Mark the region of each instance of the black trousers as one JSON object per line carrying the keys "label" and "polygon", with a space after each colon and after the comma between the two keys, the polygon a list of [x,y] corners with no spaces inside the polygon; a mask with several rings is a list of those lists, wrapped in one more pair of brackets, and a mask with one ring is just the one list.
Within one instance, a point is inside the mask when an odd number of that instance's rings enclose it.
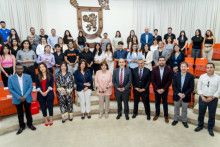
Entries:
{"label": "black trousers", "polygon": [[28,67],[24,66],[24,73],[29,74],[31,77],[34,84],[35,82],[35,73],[36,75],[35,70],[35,66],[34,65],[30,67]]}
{"label": "black trousers", "polygon": [[164,112],[164,116],[167,117],[168,117],[168,103],[167,102],[168,92],[163,92],[165,93],[160,94],[156,92],[155,93],[155,98],[156,104],[155,102],[156,110],[156,116],[159,116],[160,114],[160,105],[161,99],[162,97],[163,108]]}
{"label": "black trousers", "polygon": [[100,71],[100,64],[93,63],[95,64],[93,64],[94,76],[99,69]]}
{"label": "black trousers", "polygon": [[[3,72],[1,72],[3,84],[4,84],[4,87],[8,87],[8,76],[7,78]],[[9,76],[13,74],[13,67],[5,68],[3,66],[3,68],[5,71]]]}
{"label": "black trousers", "polygon": [[21,102],[19,105],[15,105],[17,109],[19,124],[20,127],[25,128],[24,118],[24,114],[23,107],[24,105],[26,115],[27,123],[28,126],[31,126],[32,124],[33,119],[32,121],[31,108],[30,110],[31,106],[31,103],[27,103],[25,100],[25,102]]}
{"label": "black trousers", "polygon": [[122,113],[122,100],[124,103],[124,114],[127,115],[129,114],[129,107],[128,103],[129,99],[129,93],[119,92],[117,91],[115,94],[117,100],[118,108],[118,114],[121,115]]}
{"label": "black trousers", "polygon": [[47,109],[48,107],[49,115],[49,116],[53,116],[53,107],[54,99],[50,100],[48,100],[48,96],[44,97],[42,99],[38,100],[40,105],[40,107],[42,111],[44,117],[48,116],[47,115]]}
{"label": "black trousers", "polygon": [[145,92],[139,92],[135,90],[133,90],[134,98],[134,107],[133,114],[136,114],[137,116],[138,112],[138,105],[140,101],[140,97],[142,97],[142,101],[144,105],[145,110],[145,114],[148,116],[150,116],[150,109],[149,98],[149,94],[147,94],[145,90]]}
{"label": "black trousers", "polygon": [[48,68],[49,71],[52,75],[53,73],[53,69],[52,68]]}

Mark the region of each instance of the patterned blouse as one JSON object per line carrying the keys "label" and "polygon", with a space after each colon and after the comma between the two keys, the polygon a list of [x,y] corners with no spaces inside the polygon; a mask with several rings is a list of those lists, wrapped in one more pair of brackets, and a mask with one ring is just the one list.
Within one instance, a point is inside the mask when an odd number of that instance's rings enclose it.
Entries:
{"label": "patterned blouse", "polygon": [[60,72],[56,73],[55,77],[56,81],[56,87],[58,91],[63,90],[71,90],[72,92],[73,88],[73,83],[74,85],[73,80],[73,75],[69,72],[68,71],[65,75],[61,75],[63,74],[59,71]]}

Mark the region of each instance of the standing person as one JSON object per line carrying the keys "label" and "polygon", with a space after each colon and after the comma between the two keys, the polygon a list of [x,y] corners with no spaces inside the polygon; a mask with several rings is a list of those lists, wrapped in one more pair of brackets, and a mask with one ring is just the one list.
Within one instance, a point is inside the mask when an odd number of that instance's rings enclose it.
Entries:
{"label": "standing person", "polygon": [[31,44],[28,40],[24,40],[21,44],[21,50],[18,51],[16,57],[16,61],[22,65],[23,67],[24,65],[24,73],[31,75],[32,81],[35,82],[35,69],[34,65],[36,61],[37,57],[35,53],[32,49]]}
{"label": "standing person", "polygon": [[109,70],[108,68],[108,70],[112,72],[113,74],[114,67],[113,52],[113,51],[112,47],[110,43],[109,42],[106,46],[106,50],[104,54],[105,61],[107,62]]}
{"label": "standing person", "polygon": [[81,52],[79,58],[79,60],[84,59],[85,59],[88,65],[88,67],[92,73],[93,69],[93,65],[94,59],[93,53],[89,50],[89,45],[90,44],[86,43],[85,42],[84,51]]}
{"label": "standing person", "polygon": [[23,106],[25,109],[26,116],[27,122],[27,126],[33,131],[37,129],[34,127],[32,121],[33,123],[31,112],[31,102],[33,101],[31,93],[33,89],[32,81],[31,76],[23,73],[24,69],[24,68],[21,64],[17,64],[19,65],[16,65],[16,74],[12,75],[14,76],[9,77],[8,84],[9,87],[8,88],[10,92],[12,95],[12,104],[14,104],[16,106],[17,110],[19,123],[19,127],[20,127],[16,134],[18,135],[22,133],[25,128],[26,124],[24,122],[24,113]]}
{"label": "standing person", "polygon": [[[53,74],[49,72],[49,71],[45,63],[44,64],[43,62],[38,65],[38,72],[39,72],[36,76],[36,83],[37,95],[37,99],[40,105],[40,107],[42,111],[45,122],[45,126],[49,126],[48,125],[52,126],[53,124],[53,106],[54,98],[53,85],[54,81]],[[48,122],[47,113],[47,107],[49,111],[50,121],[51,122]]]}
{"label": "standing person", "polygon": [[92,75],[87,65],[88,65],[84,59],[83,59],[79,61],[79,65],[77,70],[75,71],[74,75],[74,79],[76,86],[77,84],[77,88],[76,90],[80,100],[81,114],[81,119],[85,119],[85,113],[87,113],[87,118],[89,119],[91,118],[91,114],[90,113],[91,109],[90,98],[92,90]]}
{"label": "standing person", "polygon": [[129,44],[129,50],[130,52],[133,45],[134,44],[136,44],[139,51],[141,49],[141,45],[139,41],[138,40],[137,36],[135,34],[132,38],[130,43]]}
{"label": "standing person", "polygon": [[16,58],[17,53],[20,49],[20,45],[18,43],[16,39],[12,39],[11,42],[11,49],[10,47],[11,54],[15,56]]}
{"label": "standing person", "polygon": [[153,119],[154,121],[157,120],[160,114],[160,106],[161,98],[162,98],[164,113],[165,122],[168,123],[169,123],[168,114],[168,108],[167,99],[169,87],[172,81],[172,73],[171,69],[167,66],[165,65],[166,61],[165,57],[164,56],[160,56],[158,59],[158,65],[160,66],[157,66],[153,69],[152,74],[152,84],[154,89],[155,95],[155,101],[156,113],[154,118]]}
{"label": "standing person", "polygon": [[168,37],[171,37],[171,42],[172,44],[175,43],[176,38],[175,34],[172,33],[172,29],[170,26],[168,29],[168,33],[164,35],[164,39],[163,43],[166,44],[167,44],[167,41]]}
{"label": "standing person", "polygon": [[153,56],[153,52],[149,50],[149,45],[147,44],[145,44],[144,49],[142,52],[142,58],[144,62],[144,67],[148,68],[151,72],[152,70],[152,66]]}
{"label": "standing person", "polygon": [[8,47],[9,45],[11,48],[12,43],[11,45],[12,39],[16,39],[16,40],[20,46],[21,41],[18,35],[16,30],[12,28],[10,31],[10,34],[7,39],[8,43],[7,41]]}
{"label": "standing person", "polygon": [[207,106],[208,108],[209,117],[208,124],[208,131],[211,136],[214,136],[213,128],[215,124],[215,119],[216,111],[218,103],[218,98],[220,95],[220,77],[216,74],[214,73],[215,69],[215,65],[214,64],[209,62],[206,66],[206,73],[200,76],[199,81],[198,79],[198,84],[197,88],[199,96],[199,108],[198,125],[196,129],[195,128],[195,132],[197,132],[203,129],[204,125],[204,117],[206,112]]}
{"label": "standing person", "polygon": [[73,74],[69,72],[68,71],[68,67],[66,62],[62,62],[60,65],[60,69],[55,75],[56,82],[57,94],[60,106],[60,110],[62,115],[62,123],[66,123],[64,122],[69,118],[70,121],[72,121],[73,117],[73,83]]}
{"label": "standing person", "polygon": [[158,60],[160,56],[164,56],[166,61],[167,59],[168,61],[169,55],[168,57],[168,53],[163,47],[163,42],[161,41],[159,41],[158,46],[158,50],[154,51],[153,56],[153,58],[155,66],[158,66],[159,65]]}
{"label": "standing person", "polygon": [[109,113],[110,96],[112,93],[112,72],[108,70],[108,65],[105,61],[100,64],[101,68],[101,70],[98,70],[95,76],[95,85],[97,88],[97,94],[99,97],[99,110],[100,108],[99,118],[102,118],[104,111],[104,101],[105,103],[105,118],[107,118],[109,117],[108,113]]}
{"label": "standing person", "polygon": [[117,101],[118,109],[118,114],[116,118],[116,119],[120,119],[120,118],[122,115],[122,100],[124,103],[124,111],[126,120],[129,120],[129,107],[128,103],[130,92],[131,85],[132,79],[132,75],[130,70],[126,68],[125,67],[125,60],[123,59],[119,59],[119,68],[115,69],[113,73],[113,83],[115,90],[115,96]]}
{"label": "standing person", "polygon": [[83,51],[85,43],[86,43],[86,39],[85,36],[84,36],[82,31],[79,31],[78,37],[76,38],[76,42],[77,48],[80,54],[82,51]]}
{"label": "standing person", "polygon": [[162,41],[162,37],[159,35],[158,34],[158,29],[154,29],[154,34],[153,38],[157,40],[157,42]]}
{"label": "standing person", "polygon": [[203,40],[204,39],[201,34],[201,30],[199,29],[198,28],[195,32],[195,37],[194,35],[191,39],[192,49],[192,57],[194,57],[194,61],[196,58],[200,58],[201,56],[201,52]]}
{"label": "standing person", "polygon": [[79,53],[77,49],[74,49],[73,45],[73,41],[71,39],[68,44],[69,49],[65,51],[64,56],[64,60],[68,65],[68,71],[73,74],[76,70],[78,66],[79,54]]}
{"label": "standing person", "polygon": [[[4,44],[7,44],[7,39],[10,34],[10,30],[6,28],[6,23],[4,21],[0,21],[1,28],[0,31],[1,36],[2,34]],[[2,43],[2,45],[3,45],[3,44]]]}
{"label": "standing person", "polygon": [[2,35],[0,33],[0,46],[3,46],[4,45],[4,41]]}
{"label": "standing person", "polygon": [[[127,38],[127,50],[129,48],[129,44],[132,40],[133,36],[135,35],[135,31],[133,29],[132,31],[131,29],[130,34]],[[122,42],[123,42],[123,41],[122,40]]]}
{"label": "standing person", "polygon": [[[41,40],[36,49],[36,53],[38,56],[42,54],[44,54],[45,50],[45,46],[47,45],[47,41],[45,37],[41,37]],[[51,53],[53,53],[54,52],[52,48],[51,49]]]}
{"label": "standing person", "polygon": [[127,58],[128,63],[128,67],[132,70],[137,67],[138,67],[137,61],[140,59],[142,59],[141,51],[140,53],[137,49],[137,45],[135,44],[133,44],[133,45],[130,52],[128,53]]}
{"label": "standing person", "polygon": [[68,48],[67,44],[64,44],[63,39],[64,38],[60,37],[58,39],[58,44],[59,44],[61,48],[61,52],[65,53],[66,50],[68,50]]}
{"label": "standing person", "polygon": [[56,34],[56,30],[54,29],[52,29],[51,32],[52,35],[48,37],[47,42],[53,49],[55,45],[56,44],[58,43],[58,38],[59,38]]}
{"label": "standing person", "polygon": [[154,38],[153,43],[150,47],[150,50],[153,52],[158,49],[158,42],[156,38]]}
{"label": "standing person", "polygon": [[61,49],[59,44],[56,44],[55,47],[55,52],[53,53],[55,60],[55,65],[54,72],[55,74],[59,72],[60,70],[60,66],[61,64],[64,60],[64,53],[61,52]]}
{"label": "standing person", "polygon": [[55,64],[55,60],[54,56],[51,52],[51,47],[50,45],[46,45],[45,48],[45,53],[38,56],[38,59],[36,61],[37,64],[39,64],[43,62],[44,63],[45,63],[49,71],[49,72],[53,74],[53,70],[52,68]]}
{"label": "standing person", "polygon": [[38,36],[42,37],[40,38],[45,37],[47,41],[48,38],[48,35],[45,34],[45,31],[42,27],[40,30],[40,35]]}
{"label": "standing person", "polygon": [[191,101],[191,95],[194,90],[194,76],[191,74],[187,72],[188,67],[188,63],[186,62],[181,62],[180,65],[181,72],[180,72],[174,76],[174,81],[173,79],[172,87],[174,92],[173,96],[174,104],[174,120],[172,123],[173,127],[174,126],[178,123],[180,111],[180,107],[182,104],[182,113],[181,115],[182,123],[186,129],[187,127],[188,129],[187,118],[187,110],[188,106]]}
{"label": "standing person", "polygon": [[116,62],[116,68],[117,68],[120,66],[118,65],[119,59],[124,59],[126,61],[128,53],[123,47],[124,43],[123,42],[119,42],[118,45],[119,49],[118,50],[114,52],[114,59]]}
{"label": "standing person", "polygon": [[63,38],[64,44],[69,44],[67,43],[71,40],[72,41],[74,41],[72,36],[69,30],[66,30],[64,33],[64,37]]}
{"label": "standing person", "polygon": [[178,42],[177,43],[179,46],[181,51],[185,56],[185,51],[187,44],[187,42],[188,38],[187,38],[184,30],[183,29],[180,33],[179,37],[177,39]]}
{"label": "standing person", "polygon": [[118,42],[123,41],[123,38],[121,36],[121,32],[120,31],[116,31],[116,34],[114,38],[113,39],[112,44],[114,48],[114,52],[116,50],[118,50]]}
{"label": "standing person", "polygon": [[144,45],[147,43],[150,47],[152,45],[153,41],[153,36],[150,32],[149,34],[149,29],[147,26],[145,29],[145,33],[142,34],[140,40],[141,44],[141,48],[143,51],[144,47]]}
{"label": "standing person", "polygon": [[30,34],[27,38],[27,40],[30,35],[33,36],[35,44],[38,45],[40,41],[41,37],[38,35],[36,35],[35,30],[35,28],[31,27],[30,30]]}
{"label": "standing person", "polygon": [[216,40],[216,39],[213,35],[212,31],[211,30],[207,30],[204,38],[203,45],[204,46],[203,51],[203,58],[207,58],[209,60],[207,61],[211,61],[212,60],[213,52],[213,48],[215,44]]}
{"label": "standing person", "polygon": [[100,43],[102,51],[106,51],[106,47],[107,43],[111,43],[111,41],[108,37],[108,34],[106,33],[104,33],[104,38],[101,39]]}
{"label": "standing person", "polygon": [[138,114],[138,106],[141,96],[144,105],[145,111],[146,116],[147,114],[147,120],[150,120],[150,112],[149,95],[149,87],[151,79],[151,74],[149,69],[144,67],[144,63],[143,59],[139,59],[138,62],[138,67],[134,68],[132,71],[132,81],[134,97],[134,107],[133,114],[132,118],[136,118],[136,117]]}
{"label": "standing person", "polygon": [[15,55],[10,54],[10,50],[8,46],[6,46],[6,45],[2,47],[0,58],[0,67],[2,79],[4,86],[4,87],[8,87],[8,79],[10,76],[15,74],[15,70],[16,60],[14,56]]}
{"label": "standing person", "polygon": [[169,58],[173,50],[174,46],[174,44],[172,42],[172,38],[169,36],[167,39],[166,44],[164,46],[165,50],[168,52],[168,56]]}
{"label": "standing person", "polygon": [[36,53],[36,49],[38,44],[35,42],[34,37],[33,35],[29,35],[28,38],[29,41],[31,45],[33,51]]}
{"label": "standing person", "polygon": [[94,62],[93,66],[94,72],[95,75],[97,71],[100,70],[100,64],[103,60],[104,62],[104,56],[103,52],[101,48],[101,45],[98,43],[96,43],[93,51]]}

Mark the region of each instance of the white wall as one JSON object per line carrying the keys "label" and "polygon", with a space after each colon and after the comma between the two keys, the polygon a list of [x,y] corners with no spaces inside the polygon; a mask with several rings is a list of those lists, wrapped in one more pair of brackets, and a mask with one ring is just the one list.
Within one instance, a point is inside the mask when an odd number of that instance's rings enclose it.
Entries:
{"label": "white wall", "polygon": [[[54,27],[57,31],[57,35],[63,37],[64,33],[64,31],[68,29],[71,33],[74,38],[78,37],[77,15],[77,11],[75,7],[74,7],[70,4],[69,0],[46,0],[45,3],[46,9],[44,21],[43,25],[45,29],[47,34],[50,34],[50,30]],[[101,36],[105,32],[107,32],[109,36],[110,40],[111,39],[115,36],[115,32],[120,29],[125,45],[126,43],[126,39],[129,34],[130,30],[133,29],[133,20],[132,22],[133,14],[133,1],[131,0],[110,0],[110,10],[104,10],[103,8],[103,30]],[[98,0],[77,0],[79,6],[88,6],[99,7]],[[96,39],[92,40],[88,40],[88,42],[96,42],[101,40],[99,39]]]}

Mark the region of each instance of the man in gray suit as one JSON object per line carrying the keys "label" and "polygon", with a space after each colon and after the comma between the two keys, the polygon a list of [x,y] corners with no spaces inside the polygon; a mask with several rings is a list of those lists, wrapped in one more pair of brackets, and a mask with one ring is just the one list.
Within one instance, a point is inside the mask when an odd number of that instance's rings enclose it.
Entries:
{"label": "man in gray suit", "polygon": [[115,69],[113,73],[113,82],[115,90],[115,96],[117,100],[118,108],[118,114],[116,118],[116,119],[120,119],[120,118],[122,115],[122,99],[124,103],[124,111],[126,119],[127,120],[129,120],[129,115],[128,117],[129,111],[129,109],[128,102],[131,89],[130,90],[132,79],[132,75],[130,69],[126,69],[125,66],[125,60],[123,59],[119,59],[119,68]]}

